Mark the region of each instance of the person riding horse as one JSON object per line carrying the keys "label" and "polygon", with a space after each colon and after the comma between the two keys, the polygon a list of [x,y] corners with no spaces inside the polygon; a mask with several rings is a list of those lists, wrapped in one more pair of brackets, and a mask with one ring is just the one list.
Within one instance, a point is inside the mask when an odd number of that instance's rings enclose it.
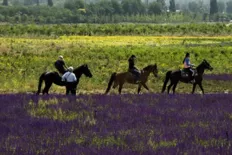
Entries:
{"label": "person riding horse", "polygon": [[141,74],[139,70],[135,67],[135,63],[136,57],[135,55],[131,55],[129,59],[128,58],[129,66],[128,71],[134,75],[135,77],[135,83],[139,83],[140,81],[140,74]]}
{"label": "person riding horse", "polygon": [[58,59],[54,64],[55,68],[58,70],[61,75],[63,75],[67,70],[67,66],[65,64],[63,56],[60,55]]}
{"label": "person riding horse", "polygon": [[191,80],[190,83],[195,83],[194,74],[195,76],[195,70],[191,67],[194,67],[194,64],[191,64],[190,61],[190,54],[188,53],[187,52],[183,61],[184,67],[184,72],[185,70],[188,74]]}

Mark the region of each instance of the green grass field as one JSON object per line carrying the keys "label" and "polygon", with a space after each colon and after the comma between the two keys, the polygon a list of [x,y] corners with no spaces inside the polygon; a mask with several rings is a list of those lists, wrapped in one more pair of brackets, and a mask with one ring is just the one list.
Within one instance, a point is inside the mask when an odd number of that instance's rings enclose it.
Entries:
{"label": "green grass field", "polygon": [[[53,64],[59,55],[63,55],[67,65],[76,67],[85,63],[88,64],[93,74],[93,78],[81,77],[78,89],[78,93],[102,93],[106,88],[111,73],[116,72],[121,72],[126,71],[128,66],[127,59],[132,54],[137,55],[137,62],[136,66],[141,69],[147,65],[157,63],[159,71],[159,79],[150,74],[148,85],[151,89],[151,92],[160,92],[165,74],[169,70],[181,69],[182,65],[182,61],[186,52],[191,52],[191,62],[197,65],[205,58],[215,69],[211,72],[206,70],[206,74],[232,74],[232,68],[231,60],[232,56],[232,37],[228,36],[212,37],[194,37],[190,36],[180,37],[169,36],[165,37],[141,36],[61,36],[56,38],[42,37],[35,38],[23,37],[4,37],[0,38],[0,70],[1,74],[0,78],[1,82],[0,93],[34,92],[37,90],[38,78],[45,71],[55,71]],[[218,81],[204,81],[203,84],[206,93],[213,92],[218,92],[231,91],[232,82]],[[137,86],[133,85],[125,85],[122,93],[136,93]],[[177,92],[191,92],[191,85],[180,84],[177,88]],[[53,85],[49,93],[64,93],[66,88]],[[118,91],[113,89],[112,94]],[[146,92],[144,89],[142,92]]]}

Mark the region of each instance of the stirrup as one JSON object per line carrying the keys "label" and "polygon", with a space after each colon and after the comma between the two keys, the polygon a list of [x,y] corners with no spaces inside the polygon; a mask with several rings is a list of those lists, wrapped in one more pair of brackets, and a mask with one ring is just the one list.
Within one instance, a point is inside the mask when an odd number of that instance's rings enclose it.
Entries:
{"label": "stirrup", "polygon": [[194,84],[196,82],[194,78],[193,80],[190,81],[191,84]]}

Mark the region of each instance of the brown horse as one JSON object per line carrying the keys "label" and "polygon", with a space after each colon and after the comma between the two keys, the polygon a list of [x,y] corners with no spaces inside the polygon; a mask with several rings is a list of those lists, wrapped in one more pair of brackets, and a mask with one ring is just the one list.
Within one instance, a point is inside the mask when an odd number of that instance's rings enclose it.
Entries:
{"label": "brown horse", "polygon": [[146,84],[146,83],[148,79],[148,75],[149,77],[150,73],[153,73],[155,77],[158,77],[158,71],[156,63],[155,65],[150,65],[141,70],[140,81],[139,83],[136,83],[135,77],[132,73],[128,72],[116,73],[116,72],[112,74],[106,90],[105,93],[106,95],[109,92],[114,81],[113,89],[114,87],[115,89],[118,85],[119,87],[118,91],[120,95],[121,94],[122,88],[125,82],[132,84],[138,84],[138,93],[139,95],[142,86],[148,90],[150,90],[149,89]]}

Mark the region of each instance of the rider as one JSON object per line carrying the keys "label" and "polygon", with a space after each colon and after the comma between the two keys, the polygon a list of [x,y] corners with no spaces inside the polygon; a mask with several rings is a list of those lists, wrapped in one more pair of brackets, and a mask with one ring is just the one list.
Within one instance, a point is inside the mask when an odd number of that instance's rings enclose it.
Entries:
{"label": "rider", "polygon": [[67,82],[65,83],[66,87],[66,95],[70,94],[69,93],[70,91],[72,95],[76,95],[77,80],[76,76],[73,72],[73,68],[74,67],[70,66],[67,71],[62,77],[62,81],[63,81]]}
{"label": "rider", "polygon": [[62,55],[60,55],[58,59],[54,64],[56,69],[58,70],[61,75],[63,75],[67,70],[67,66],[65,64],[64,59]]}
{"label": "rider", "polygon": [[[183,59],[184,68],[189,74],[191,78],[192,79],[194,79],[189,82],[194,83],[195,83],[195,79],[193,78],[195,73],[194,69],[192,68],[194,65],[190,63],[190,53],[186,53],[184,60]],[[193,74],[190,74],[191,73]]]}
{"label": "rider", "polygon": [[131,55],[129,59],[128,60],[129,64],[129,68],[128,71],[132,73],[134,76],[135,74],[136,82],[137,83],[141,82],[139,81],[140,77],[140,72],[135,66],[135,62],[136,56],[135,55]]}

